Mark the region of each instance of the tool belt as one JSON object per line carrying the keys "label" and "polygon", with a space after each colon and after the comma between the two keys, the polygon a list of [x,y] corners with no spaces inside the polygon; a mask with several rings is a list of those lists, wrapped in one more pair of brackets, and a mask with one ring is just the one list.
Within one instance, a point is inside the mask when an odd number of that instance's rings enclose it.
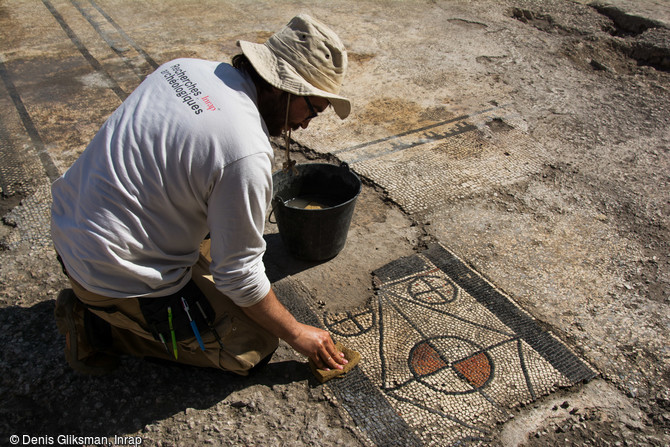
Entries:
{"label": "tool belt", "polygon": [[[161,334],[164,340],[169,340],[173,330],[178,342],[195,336],[191,324],[191,318],[202,335],[207,333],[213,325],[215,320],[215,313],[208,300],[192,279],[182,289],[171,295],[163,297],[150,297],[138,298],[140,308],[149,330],[157,341],[164,341],[160,339]],[[181,298],[186,301],[189,310],[187,314]],[[170,328],[170,314],[172,321]]]}
{"label": "tool belt", "polygon": [[[162,297],[147,297],[137,298],[140,309],[146,324],[119,310],[117,306],[97,306],[78,301],[87,309],[104,312],[110,314],[121,313],[145,332],[151,334],[156,341],[161,341],[167,347],[166,341],[172,341],[174,336],[174,341],[181,341],[196,336],[196,330],[202,335],[212,331],[219,344],[223,347],[220,337],[214,328],[216,314],[209,301],[192,279],[176,293]],[[58,252],[57,259],[61,266],[64,274],[69,277],[67,270]]]}

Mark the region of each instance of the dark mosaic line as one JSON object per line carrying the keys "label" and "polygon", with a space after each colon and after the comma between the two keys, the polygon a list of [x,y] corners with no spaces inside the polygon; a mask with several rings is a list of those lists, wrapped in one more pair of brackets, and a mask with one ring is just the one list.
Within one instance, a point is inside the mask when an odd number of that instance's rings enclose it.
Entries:
{"label": "dark mosaic line", "polygon": [[[473,387],[473,391],[446,392],[446,391],[437,389],[425,383],[414,373],[412,378],[407,380],[403,383],[391,388],[385,388],[385,390],[398,389],[406,386],[415,380],[425,384],[428,387],[436,391],[449,395],[453,395],[468,394],[481,388],[485,388],[493,379],[495,375],[495,364],[487,353],[486,351],[492,350],[509,343],[520,340],[516,337],[511,339],[501,341],[485,348],[482,348],[462,358],[450,362],[441,355],[440,356],[443,361],[453,369],[453,365],[457,364],[468,359],[481,354],[487,355],[489,359],[491,369],[489,379],[480,387]],[[471,385],[468,380],[461,372],[454,370],[455,373],[465,382]],[[449,336],[449,337],[470,343],[476,345],[476,344],[464,338],[456,336]],[[421,378],[429,377],[438,374],[440,370],[422,375]],[[440,337],[434,337],[426,340],[431,340]],[[432,347],[437,351],[437,349],[431,344]]]}
{"label": "dark mosaic line", "polygon": [[387,383],[386,370],[384,366],[388,363],[384,351],[384,345],[385,341],[384,334],[384,322],[382,308],[382,296],[380,293],[377,298],[378,309],[378,313],[379,343],[379,351],[381,372],[381,383],[383,387]]}
{"label": "dark mosaic line", "polygon": [[[352,151],[384,142],[399,138],[416,133],[422,132],[428,130],[466,119],[469,115],[460,115],[460,116],[444,121],[417,129],[413,129],[397,134],[349,147],[333,151],[332,154],[338,154]],[[494,110],[494,108],[480,112],[483,113],[490,110]]]}
{"label": "dark mosaic line", "polygon": [[42,0],[43,3],[59,24],[69,38],[82,55],[96,71],[102,74],[111,85],[111,89],[122,102],[128,95],[107,72],[96,58],[92,55],[67,23],[63,17],[48,0]]}
{"label": "dark mosaic line", "polygon": [[536,395],[534,391],[526,365],[522,347],[523,346],[520,338],[517,342],[517,348],[520,361],[520,365],[524,376],[527,387],[533,401],[537,400],[536,399]]}
{"label": "dark mosaic line", "polygon": [[[336,380],[331,380],[326,384],[355,422],[377,446],[388,447],[420,446],[423,444],[409,426],[406,421],[399,416],[382,393],[366,375],[359,368],[355,368],[346,375]],[[323,328],[321,320],[302,298],[299,292],[290,287],[290,290],[283,290],[280,296],[287,298],[282,301],[298,320],[305,324]],[[275,284],[275,288],[281,288],[280,284]]]}
{"label": "dark mosaic line", "polygon": [[395,399],[402,402],[408,403],[424,410],[428,412],[439,416],[447,419],[469,429],[475,430],[483,433],[486,435],[490,435],[490,431],[488,429],[480,427],[473,425],[461,420],[455,416],[448,414],[430,407],[416,400],[404,397],[397,395],[395,390],[388,390],[388,394]]}
{"label": "dark mosaic line", "polygon": [[105,42],[109,47],[123,62],[140,80],[143,80],[145,76],[139,71],[125,55],[123,50],[119,49],[119,47],[109,35],[102,29],[100,25],[81,5],[77,0],[69,0],[72,4],[89,23],[97,33]]}
{"label": "dark mosaic line", "polygon": [[347,314],[349,318],[355,325],[359,330],[359,334],[362,333],[366,332],[366,328],[365,328],[361,325],[356,317],[358,317],[365,314],[361,312],[355,315],[354,315],[349,311],[348,310]]}
{"label": "dark mosaic line", "polygon": [[414,304],[418,306],[423,307],[432,311],[449,317],[471,325],[477,327],[506,336],[513,337],[516,335],[499,329],[490,327],[484,324],[473,321],[467,319],[443,310],[433,308],[427,305],[422,304],[418,303],[408,300],[401,295],[395,292],[385,289],[382,291],[386,294],[392,295],[397,298]]}
{"label": "dark mosaic line", "polygon": [[493,408],[497,409],[504,418],[506,419],[509,417],[510,413],[506,410],[497,402],[491,397],[481,388],[480,388],[476,390],[481,396],[491,404]]}
{"label": "dark mosaic line", "polygon": [[[354,314],[352,311],[347,311],[346,316],[338,319],[334,318],[331,321],[328,317],[333,314],[327,313],[324,316],[324,320],[329,322],[326,325],[328,329],[340,335],[347,336],[353,336],[353,334],[345,334],[341,331],[337,329],[337,326],[344,322],[351,321],[358,329],[357,335],[365,333],[371,330],[374,325],[375,321],[374,313],[372,313],[370,308],[363,308]],[[365,327],[358,321],[358,317],[364,316],[368,313],[371,314],[372,323],[369,327]]]}
{"label": "dark mosaic line", "polygon": [[451,445],[453,446],[450,447],[457,447],[463,445],[467,445],[471,444],[475,442],[489,442],[492,440],[484,438],[468,436],[468,437],[462,439]]}
{"label": "dark mosaic line", "polygon": [[419,333],[423,340],[429,338],[423,332],[405,313],[394,303],[390,300],[386,299],[387,303],[388,304],[395,309],[397,313],[401,315],[414,330],[418,333]]}
{"label": "dark mosaic line", "polygon": [[[437,287],[429,280],[432,279],[442,282],[445,279],[433,274],[441,271],[436,268],[429,271],[414,276],[411,281],[407,281],[406,289],[408,295],[419,302],[427,305],[438,304],[445,304],[453,302],[457,297],[458,289],[447,277],[446,281],[453,286],[453,292],[451,297],[449,298],[440,291],[444,288],[443,284]],[[427,302],[420,298],[422,296],[427,294],[429,298],[433,293],[444,299],[443,303],[437,302]],[[427,289],[426,290],[412,292],[412,287],[416,285],[420,280]]]}
{"label": "dark mosaic line", "polygon": [[360,428],[379,446],[396,446],[400,447],[411,446],[419,446],[423,444],[412,431],[405,421],[401,419],[378,389],[364,373],[359,368],[355,368],[342,378],[328,383],[329,387]]}
{"label": "dark mosaic line", "polygon": [[409,256],[411,257],[402,258],[395,260],[381,267],[372,273],[384,284],[398,280],[406,281],[410,275],[414,275],[419,272],[426,271],[429,267],[421,257],[415,256]]}
{"label": "dark mosaic line", "polygon": [[424,134],[424,137],[408,143],[404,143],[390,142],[391,147],[381,152],[373,154],[364,154],[348,162],[350,165],[382,157],[386,155],[413,148],[417,146],[463,134],[477,129],[477,127],[466,123],[457,123],[456,128],[454,130],[440,134],[434,133],[430,135]]}
{"label": "dark mosaic line", "polygon": [[[484,353],[489,361],[490,369],[489,376],[485,382],[481,386],[477,386],[471,382],[464,374],[452,367],[452,371],[464,382],[469,384],[473,389],[473,391],[476,391],[480,393],[495,406],[499,406],[498,403],[489,399],[487,395],[484,394],[482,390],[488,386],[494,379],[496,374],[496,365],[489,356],[483,351],[479,352]],[[463,359],[452,363],[457,364],[461,361],[463,361],[473,357],[480,353],[476,353]],[[455,393],[444,393],[453,395],[462,394],[468,394],[466,393]]]}
{"label": "dark mosaic line", "polygon": [[496,315],[500,320],[514,331],[556,369],[574,383],[594,378],[596,374],[549,333],[542,330],[533,319],[524,313],[491,285],[473,271],[451,253],[439,245],[434,244],[422,254],[434,264],[443,270],[449,277],[478,301]]}
{"label": "dark mosaic line", "polygon": [[504,107],[507,105],[500,105],[475,112],[471,114],[457,116],[457,117],[434,124],[415,129],[413,129],[397,134],[345,148],[330,152],[333,154],[338,154],[352,151],[384,142],[399,138],[416,133],[425,132],[425,131],[460,121],[478,115],[499,109]]}
{"label": "dark mosaic line", "polygon": [[98,4],[93,0],[88,0],[91,4],[119,33],[147,62],[151,67],[155,69],[159,67],[159,64],[142,48],[128,35],[125,32]]}
{"label": "dark mosaic line", "polygon": [[0,60],[0,76],[14,104],[20,118],[33,144],[35,150],[48,177],[53,183],[60,175],[59,171],[47,150],[42,139],[15,86],[2,60]]}

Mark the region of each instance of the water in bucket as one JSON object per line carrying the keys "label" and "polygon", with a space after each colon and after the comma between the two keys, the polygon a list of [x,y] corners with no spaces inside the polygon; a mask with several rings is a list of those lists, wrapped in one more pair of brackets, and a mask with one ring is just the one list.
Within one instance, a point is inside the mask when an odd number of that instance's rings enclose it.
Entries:
{"label": "water in bucket", "polygon": [[286,201],[285,205],[289,207],[304,209],[321,209],[333,207],[339,204],[337,200],[331,197],[323,195],[316,195],[312,194],[294,198]]}
{"label": "water in bucket", "polygon": [[295,258],[313,261],[322,261],[336,256],[344,246],[356,201],[361,189],[360,179],[347,167],[320,163],[296,165],[297,172],[287,171],[279,171],[273,174],[273,208],[282,241],[287,249]]}

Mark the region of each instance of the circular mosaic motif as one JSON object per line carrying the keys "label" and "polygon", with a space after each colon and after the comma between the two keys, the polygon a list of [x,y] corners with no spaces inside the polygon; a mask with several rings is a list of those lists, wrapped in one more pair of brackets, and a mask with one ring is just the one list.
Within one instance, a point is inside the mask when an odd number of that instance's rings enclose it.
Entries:
{"label": "circular mosaic motif", "polygon": [[457,298],[457,287],[452,283],[447,278],[435,275],[424,275],[418,276],[411,281],[408,286],[408,293],[411,298],[418,302],[431,305],[440,304],[445,304],[451,302]]}
{"label": "circular mosaic motif", "polygon": [[369,331],[375,324],[375,316],[370,308],[366,308],[342,313],[327,313],[324,318],[324,322],[327,329],[334,334],[349,337],[360,335]]}
{"label": "circular mosaic motif", "polygon": [[458,337],[445,336],[423,340],[415,345],[410,352],[408,360],[408,366],[415,379],[435,390],[449,394],[465,394],[477,391],[487,385],[493,376],[494,365],[492,359],[488,353],[472,342]]}

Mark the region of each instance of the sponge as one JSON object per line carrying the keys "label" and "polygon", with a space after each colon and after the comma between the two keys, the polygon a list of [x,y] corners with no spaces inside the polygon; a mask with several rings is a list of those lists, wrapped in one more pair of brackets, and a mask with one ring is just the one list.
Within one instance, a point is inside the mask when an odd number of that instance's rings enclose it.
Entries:
{"label": "sponge", "polygon": [[360,360],[360,353],[345,347],[338,341],[335,345],[336,349],[345,354],[345,359],[349,362],[343,366],[343,369],[329,369],[331,370],[318,369],[315,364],[310,358],[309,362],[309,366],[315,376],[320,383],[324,383],[329,380],[345,374],[356,366]]}

